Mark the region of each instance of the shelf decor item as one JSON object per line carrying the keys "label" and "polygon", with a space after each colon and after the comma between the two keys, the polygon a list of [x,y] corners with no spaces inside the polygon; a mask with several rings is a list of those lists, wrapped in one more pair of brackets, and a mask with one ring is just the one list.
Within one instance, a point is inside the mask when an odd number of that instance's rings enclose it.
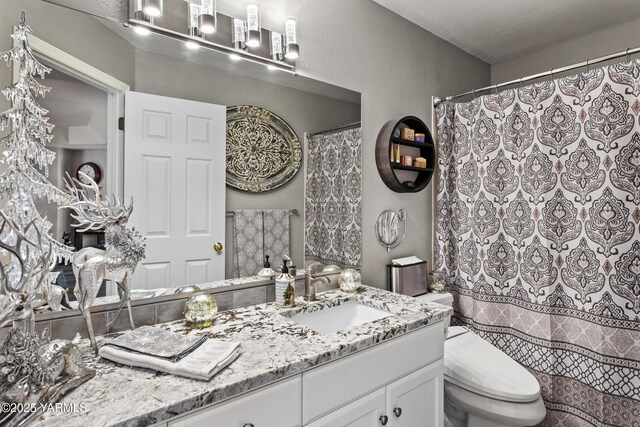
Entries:
{"label": "shelf decor item", "polygon": [[40,334],[35,332],[35,308],[44,302],[51,307],[60,306],[42,295],[61,296],[54,284],[57,274],[51,272],[59,260],[71,259],[72,249],[56,241],[51,234],[52,225],[36,208],[34,196],[46,199],[61,206],[71,202],[73,197],[53,185],[47,180],[48,168],[55,160],[55,153],[45,147],[52,139],[53,124],[48,123],[47,111],[38,105],[36,97],[45,95],[49,88],[36,81],[35,76],[42,78],[51,70],[38,62],[33,55],[28,40],[29,29],[24,12],[18,26],[12,35],[16,47],[0,53],[0,58],[14,66],[18,76],[16,83],[4,89],[3,93],[11,104],[11,109],[0,113],[0,131],[9,128],[10,132],[0,140],[7,149],[3,152],[6,169],[0,177],[0,192],[7,202],[0,212],[0,327],[11,326],[8,335],[0,345],[0,405],[31,403],[37,411],[0,411],[0,426],[26,425],[48,405],[57,401],[66,393],[94,376],[96,372],[85,367],[76,344],[77,340],[51,340],[47,330]]}
{"label": "shelf decor item", "polygon": [[130,302],[130,281],[138,264],[145,256],[145,239],[137,230],[127,228],[127,222],[133,210],[133,199],[128,206],[114,196],[110,199],[102,196],[96,182],[82,172],[79,172],[81,180],[72,178],[67,174],[66,185],[68,193],[74,202],[64,206],[72,210],[71,216],[76,222],[73,226],[81,232],[104,230],[105,236],[105,249],[91,247],[83,248],[73,255],[72,260],[74,274],[77,279],[74,293],[79,303],[78,307],[85,321],[89,337],[96,352],[98,350],[92,325],[91,309],[104,280],[111,280],[118,286],[121,303],[116,315],[107,326],[114,322],[123,307],[127,306],[131,329],[135,329]]}
{"label": "shelf decor item", "polygon": [[[430,131],[423,121],[416,117],[408,116],[398,120],[393,120],[386,123],[379,133],[376,145],[376,163],[378,171],[384,183],[395,192],[418,192],[424,189],[430,182],[434,172],[435,158],[435,147]],[[424,136],[424,142],[417,142],[413,140],[416,134]],[[393,136],[398,134],[399,129],[401,137]],[[411,140],[406,138],[411,133]],[[394,152],[394,156],[389,155]]]}
{"label": "shelf decor item", "polygon": [[295,176],[302,162],[302,147],[296,134],[290,126],[281,118],[269,110],[258,107],[242,105],[227,107],[226,151],[226,181],[228,186],[244,191],[255,193],[269,191],[284,185]]}
{"label": "shelf decor item", "polygon": [[196,328],[205,328],[210,326],[213,324],[218,311],[217,301],[212,294],[201,292],[196,292],[189,297],[185,303],[184,316],[189,325]]}
{"label": "shelf decor item", "polygon": [[342,269],[339,276],[338,280],[340,289],[346,293],[356,293],[358,289],[361,285],[361,276],[360,272],[354,269]]}

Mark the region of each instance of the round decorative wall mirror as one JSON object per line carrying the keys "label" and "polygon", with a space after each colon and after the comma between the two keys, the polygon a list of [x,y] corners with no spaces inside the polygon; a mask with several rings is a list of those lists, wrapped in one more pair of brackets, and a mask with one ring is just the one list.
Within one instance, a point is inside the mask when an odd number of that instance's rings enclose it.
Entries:
{"label": "round decorative wall mirror", "polygon": [[398,212],[387,210],[383,211],[379,216],[375,224],[376,236],[379,242],[384,246],[385,246],[388,252],[399,245],[402,241],[404,237],[406,229],[405,225],[406,221],[406,211],[401,208]]}

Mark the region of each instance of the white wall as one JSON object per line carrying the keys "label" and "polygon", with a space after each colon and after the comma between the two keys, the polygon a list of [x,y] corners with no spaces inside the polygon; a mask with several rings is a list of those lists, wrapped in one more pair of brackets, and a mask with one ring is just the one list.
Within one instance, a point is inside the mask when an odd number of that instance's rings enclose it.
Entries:
{"label": "white wall", "polygon": [[[502,61],[491,66],[491,80],[494,84],[519,78],[521,76],[525,76],[584,61],[593,58],[621,51],[630,48],[640,47],[640,19],[615,26],[590,34],[552,45],[509,60]],[[574,70],[571,74],[575,74]]]}

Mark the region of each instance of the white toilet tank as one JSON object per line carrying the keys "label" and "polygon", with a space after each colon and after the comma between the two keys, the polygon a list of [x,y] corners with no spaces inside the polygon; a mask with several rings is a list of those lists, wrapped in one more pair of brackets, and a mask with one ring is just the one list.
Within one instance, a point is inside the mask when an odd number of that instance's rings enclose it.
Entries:
{"label": "white toilet tank", "polygon": [[423,301],[436,303],[451,307],[453,302],[453,297],[451,293],[446,292],[442,293],[429,293],[414,297]]}

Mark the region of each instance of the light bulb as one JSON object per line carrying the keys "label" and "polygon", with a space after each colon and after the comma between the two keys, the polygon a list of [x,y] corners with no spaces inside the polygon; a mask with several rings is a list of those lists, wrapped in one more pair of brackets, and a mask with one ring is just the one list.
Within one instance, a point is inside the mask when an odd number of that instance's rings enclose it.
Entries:
{"label": "light bulb", "polygon": [[163,0],[143,0],[143,10],[145,14],[151,17],[157,17],[162,16],[163,12]]}
{"label": "light bulb", "polygon": [[199,28],[202,33],[206,34],[210,34],[216,32],[216,5],[215,0],[202,0],[201,5],[201,13],[199,16]]}
{"label": "light bulb", "polygon": [[286,50],[285,57],[288,59],[295,59],[299,57],[299,47],[297,37],[297,20],[293,17],[289,17],[285,22],[285,28]]}
{"label": "light bulb", "polygon": [[246,45],[250,47],[256,47],[260,46],[261,42],[261,35],[259,17],[259,13],[258,4],[252,3],[247,6],[247,36]]}

